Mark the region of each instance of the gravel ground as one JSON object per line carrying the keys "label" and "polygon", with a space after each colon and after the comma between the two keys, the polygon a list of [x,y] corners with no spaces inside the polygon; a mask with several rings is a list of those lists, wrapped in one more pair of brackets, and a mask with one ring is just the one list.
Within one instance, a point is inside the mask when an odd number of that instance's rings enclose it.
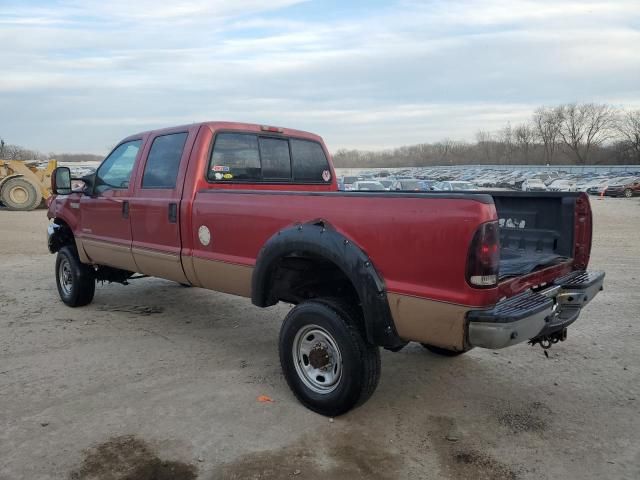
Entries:
{"label": "gravel ground", "polygon": [[[136,280],[131,286],[107,285],[99,287],[91,306],[70,310],[58,299],[53,276],[54,257],[45,251],[45,212],[0,212],[0,477],[4,479],[206,479],[396,479],[400,478],[499,479],[640,479],[640,241],[640,199],[592,200],[595,216],[595,237],[591,268],[607,270],[605,289],[570,330],[568,341],[552,348],[547,359],[540,348],[521,345],[497,352],[476,349],[458,358],[440,358],[413,344],[398,353],[382,351],[383,373],[377,392],[366,405],[333,421],[310,412],[297,403],[281,375],[277,354],[278,327],[289,307],[281,305],[261,311],[243,299],[153,279]],[[259,395],[269,396],[273,402],[257,402]]]}

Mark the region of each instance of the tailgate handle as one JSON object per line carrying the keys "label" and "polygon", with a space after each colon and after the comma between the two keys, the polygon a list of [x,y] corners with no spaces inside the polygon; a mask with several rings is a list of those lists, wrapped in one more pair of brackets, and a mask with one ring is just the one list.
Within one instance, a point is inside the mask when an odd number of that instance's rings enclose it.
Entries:
{"label": "tailgate handle", "polygon": [[168,219],[170,223],[177,223],[177,203],[170,203],[168,207]]}
{"label": "tailgate handle", "polygon": [[127,201],[123,201],[122,204],[122,217],[126,219],[130,218],[129,217],[129,202]]}

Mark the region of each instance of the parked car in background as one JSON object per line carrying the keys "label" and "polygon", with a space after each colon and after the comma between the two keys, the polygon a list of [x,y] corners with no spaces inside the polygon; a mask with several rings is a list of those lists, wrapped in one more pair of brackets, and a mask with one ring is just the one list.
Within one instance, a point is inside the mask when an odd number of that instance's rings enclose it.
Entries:
{"label": "parked car in background", "polygon": [[553,181],[547,186],[547,190],[550,191],[569,192],[573,192],[577,191],[576,183],[571,180],[562,179],[558,179]]}
{"label": "parked car in background", "polygon": [[529,178],[523,182],[521,187],[522,191],[547,191],[547,187],[541,179],[537,178]]}
{"label": "parked car in background", "polygon": [[587,188],[587,193],[594,195],[602,195],[606,189],[610,186],[625,185],[630,179],[630,177],[613,177],[615,178],[610,178],[593,187]]}
{"label": "parked car in background", "polygon": [[421,190],[420,185],[420,181],[416,179],[399,179],[394,182],[390,190],[402,191],[400,190],[408,190],[419,191]]}
{"label": "parked car in background", "polygon": [[343,179],[344,191],[349,191],[354,190],[354,183],[358,181],[360,177],[354,176],[344,176]]}
{"label": "parked car in background", "polygon": [[610,183],[616,180],[607,179],[605,180],[587,188],[586,192],[591,195],[601,195]]}
{"label": "parked car in background", "polygon": [[419,186],[420,190],[427,191],[433,190],[434,185],[439,182],[433,180],[429,180],[425,179],[419,181]]}
{"label": "parked car in background", "polygon": [[433,185],[432,188],[433,190],[444,191],[468,191],[479,190],[474,184],[464,181],[442,181],[444,182],[439,182]]}
{"label": "parked car in background", "polygon": [[394,180],[393,179],[383,178],[374,178],[374,180],[379,182],[383,185],[385,190],[390,190],[394,182]]}
{"label": "parked car in background", "polygon": [[360,191],[382,191],[387,190],[381,182],[372,180],[359,180],[353,184],[353,190]]}
{"label": "parked car in background", "polygon": [[584,192],[588,192],[588,190],[594,187],[597,187],[602,184],[606,183],[609,179],[598,178],[593,179],[583,179],[582,181],[578,182],[576,186],[577,190],[576,191]]}
{"label": "parked car in background", "polygon": [[619,197],[623,196],[629,198],[635,195],[640,195],[640,178],[627,177],[619,180],[620,181],[613,182],[607,186],[604,192],[605,196]]}

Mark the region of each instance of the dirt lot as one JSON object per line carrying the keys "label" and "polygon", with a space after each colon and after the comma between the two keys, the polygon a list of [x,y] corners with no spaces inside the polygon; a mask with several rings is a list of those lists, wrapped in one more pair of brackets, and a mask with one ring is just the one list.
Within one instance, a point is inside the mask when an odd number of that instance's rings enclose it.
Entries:
{"label": "dirt lot", "polygon": [[[568,341],[551,349],[547,360],[540,348],[521,345],[497,353],[477,349],[455,359],[440,358],[413,344],[398,353],[383,352],[383,374],[377,392],[366,405],[333,421],[309,412],[295,401],[280,373],[277,351],[278,327],[288,308],[285,304],[261,311],[242,299],[148,278],[129,285],[99,285],[93,305],[73,310],[59,302],[53,279],[54,258],[45,251],[45,212],[16,213],[0,210],[0,479],[254,479],[395,479],[399,478],[598,479],[640,479],[640,199],[592,201],[595,212],[595,236],[592,268],[607,270],[606,287],[570,331]],[[258,403],[258,395],[269,395],[273,403]]]}

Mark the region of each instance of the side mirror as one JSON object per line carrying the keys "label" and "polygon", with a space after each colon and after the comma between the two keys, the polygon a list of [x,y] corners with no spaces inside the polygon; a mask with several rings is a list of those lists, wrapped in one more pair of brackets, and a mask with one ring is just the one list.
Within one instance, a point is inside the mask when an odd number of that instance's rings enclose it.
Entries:
{"label": "side mirror", "polygon": [[71,173],[69,167],[58,167],[52,172],[51,181],[51,189],[54,194],[59,195],[67,195],[72,192],[71,177]]}

